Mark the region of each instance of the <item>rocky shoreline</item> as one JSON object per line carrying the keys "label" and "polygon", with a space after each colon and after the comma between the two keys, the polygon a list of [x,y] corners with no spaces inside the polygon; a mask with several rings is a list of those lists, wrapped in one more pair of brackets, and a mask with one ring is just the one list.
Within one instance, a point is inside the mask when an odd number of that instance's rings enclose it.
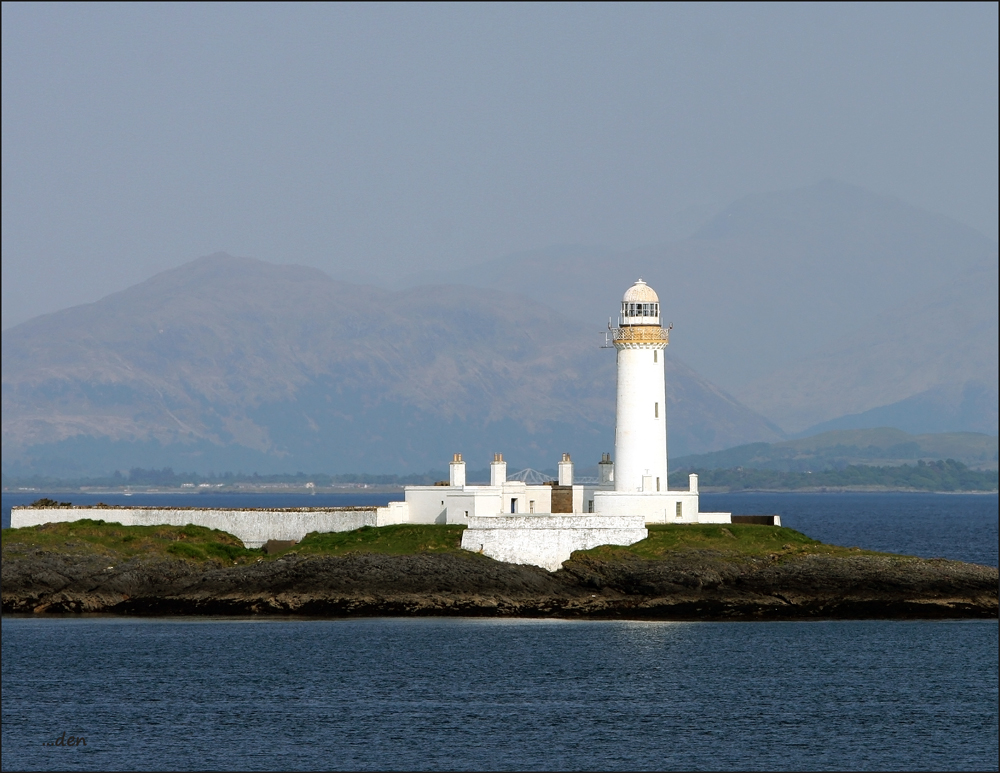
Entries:
{"label": "rocky shoreline", "polygon": [[37,550],[25,556],[5,555],[2,568],[2,609],[4,614],[51,614],[295,616],[462,616],[669,620],[752,620],[998,618],[998,569],[942,559],[865,554],[836,556],[818,554],[747,557],[709,550],[686,550],[653,561],[627,555],[609,559],[577,554],[554,574],[536,567],[505,564],[473,554],[434,553],[403,555],[360,553],[338,556],[288,554],[276,560],[230,566],[162,557],[134,557],[114,565],[102,555],[75,555]]}

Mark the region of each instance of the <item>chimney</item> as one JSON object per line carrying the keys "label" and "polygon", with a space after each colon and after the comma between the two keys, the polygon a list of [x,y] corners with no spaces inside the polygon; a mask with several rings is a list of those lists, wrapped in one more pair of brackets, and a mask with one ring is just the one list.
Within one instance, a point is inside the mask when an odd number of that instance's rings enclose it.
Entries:
{"label": "chimney", "polygon": [[450,486],[455,487],[464,487],[466,483],[466,465],[460,453],[455,453],[450,464]]}
{"label": "chimney", "polygon": [[693,473],[689,475],[689,491],[692,493],[698,493],[698,475]]}
{"label": "chimney", "polygon": [[573,465],[569,453],[564,453],[561,460],[558,465],[558,485],[563,486],[573,486]]}
{"label": "chimney", "polygon": [[604,453],[599,464],[599,481],[600,485],[612,485],[614,481],[614,464],[611,460],[610,453]]}
{"label": "chimney", "polygon": [[506,463],[503,459],[502,453],[495,453],[493,462],[491,464],[491,486],[498,486],[503,485],[507,479],[507,474]]}

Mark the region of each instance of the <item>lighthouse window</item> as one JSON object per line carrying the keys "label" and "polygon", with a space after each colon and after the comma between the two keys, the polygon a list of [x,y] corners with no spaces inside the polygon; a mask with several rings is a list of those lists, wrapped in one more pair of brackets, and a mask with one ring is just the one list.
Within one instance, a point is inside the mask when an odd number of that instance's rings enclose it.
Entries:
{"label": "lighthouse window", "polygon": [[659,491],[660,491],[660,477],[657,477],[656,480],[656,490]]}
{"label": "lighthouse window", "polygon": [[653,349],[655,350],[653,351],[654,355],[654,363],[658,362],[658,350]]}
{"label": "lighthouse window", "polygon": [[654,403],[654,418],[659,418],[659,414],[658,403],[658,402]]}

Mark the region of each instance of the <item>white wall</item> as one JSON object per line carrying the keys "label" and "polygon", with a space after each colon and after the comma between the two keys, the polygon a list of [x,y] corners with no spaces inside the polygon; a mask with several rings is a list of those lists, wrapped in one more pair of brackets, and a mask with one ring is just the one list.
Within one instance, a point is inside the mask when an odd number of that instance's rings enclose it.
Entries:
{"label": "white wall", "polygon": [[[648,523],[729,523],[731,518],[729,513],[699,513],[699,494],[695,492],[671,491],[658,494],[628,493],[615,491],[594,491],[595,512],[602,515],[642,515]],[[678,502],[681,506],[681,518],[676,515]]]}
{"label": "white wall", "polygon": [[530,506],[530,502],[535,501],[533,513],[550,513],[551,509],[552,487],[544,485],[528,485],[525,489],[525,495],[526,503],[523,512],[527,513],[531,512]]}
{"label": "white wall", "polygon": [[516,514],[529,514],[531,501],[535,501],[535,512],[548,512],[551,507],[551,486],[528,486],[523,481],[507,481],[497,486],[466,486],[462,487],[438,486],[408,486],[405,490],[405,498],[410,507],[411,523],[434,523],[465,524],[471,516],[492,516],[500,514],[510,514],[511,501],[516,500]]}
{"label": "white wall", "polygon": [[502,494],[501,493],[500,510],[493,512],[480,512],[479,515],[494,515],[499,513],[511,514],[511,500],[516,500],[516,513],[527,513],[529,508],[527,493],[527,485],[521,481],[505,481],[501,488]]}
{"label": "white wall", "polygon": [[731,513],[698,513],[698,523],[731,523]]}
{"label": "white wall", "polygon": [[237,510],[233,509],[127,507],[83,507],[53,508],[13,507],[11,513],[11,527],[16,528],[59,522],[71,522],[86,518],[125,525],[151,526],[156,525],[182,526],[192,524],[225,531],[241,540],[247,548],[258,548],[270,539],[300,541],[309,532],[333,532],[348,531],[367,526],[381,526],[408,522],[408,508],[405,503],[396,502],[387,507],[335,508],[268,509]]}
{"label": "white wall", "polygon": [[443,486],[406,486],[404,492],[405,501],[409,506],[409,515],[411,523],[447,523],[446,503],[448,494],[456,490],[452,488]]}
{"label": "white wall", "polygon": [[450,524],[467,524],[469,517],[486,514],[494,515],[500,512],[502,491],[501,487],[487,487],[467,487],[462,491],[455,491],[446,499],[447,509],[447,517],[446,522]]}
{"label": "white wall", "polygon": [[539,566],[550,571],[557,571],[574,550],[584,550],[603,545],[631,545],[649,536],[641,517],[633,516],[629,518],[580,515],[543,515],[511,516],[502,516],[470,518],[469,527],[463,533],[462,548],[476,552],[480,552],[496,560],[512,563]]}

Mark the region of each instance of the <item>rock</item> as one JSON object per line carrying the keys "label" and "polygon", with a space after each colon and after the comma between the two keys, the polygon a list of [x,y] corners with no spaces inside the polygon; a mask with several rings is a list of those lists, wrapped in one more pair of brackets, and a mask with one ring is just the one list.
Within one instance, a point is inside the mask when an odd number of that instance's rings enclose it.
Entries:
{"label": "rock", "polygon": [[663,619],[952,618],[997,618],[998,569],[953,561],[877,555],[834,556],[814,554],[785,555],[756,559],[712,551],[682,551],[654,561],[631,556],[609,560],[578,554],[556,572],[494,561],[475,554],[351,555],[344,556],[288,555],[276,560],[236,566],[161,558],[136,558],[117,562],[109,572],[107,557],[35,552],[28,555],[4,557],[2,568],[2,607],[4,613],[202,614],[211,615],[413,616],[432,615]]}

